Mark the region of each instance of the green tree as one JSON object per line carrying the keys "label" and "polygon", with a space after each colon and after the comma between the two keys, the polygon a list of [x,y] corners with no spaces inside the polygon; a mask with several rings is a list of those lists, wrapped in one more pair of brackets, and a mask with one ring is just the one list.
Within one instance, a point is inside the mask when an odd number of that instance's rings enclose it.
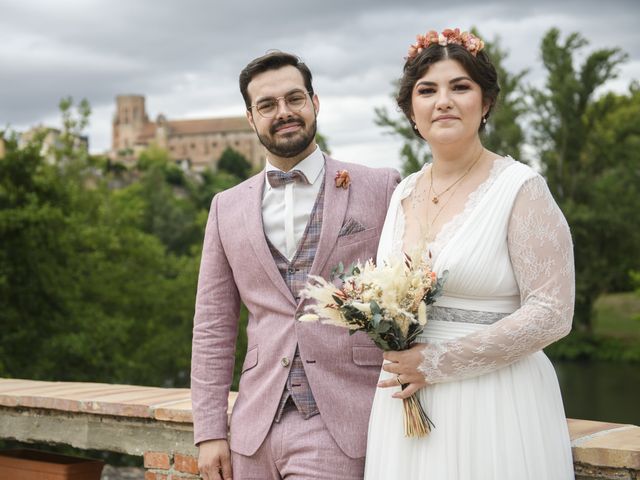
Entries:
{"label": "green tree", "polygon": [[[402,175],[406,176],[419,170],[422,166],[431,161],[431,153],[425,141],[417,137],[414,133],[411,125],[404,115],[391,115],[386,107],[374,107],[375,118],[374,122],[379,126],[385,129],[387,133],[401,138],[403,143],[400,152],[400,157],[402,161]],[[398,85],[396,81],[393,88],[397,91]],[[391,96],[395,98],[395,94]]]}
{"label": "green tree", "polygon": [[173,163],[167,151],[157,147],[150,147],[141,153],[138,160],[138,178],[136,182],[122,189],[116,194],[124,198],[124,202],[139,207],[141,216],[138,227],[143,231],[160,239],[170,252],[177,254],[185,254],[202,240],[203,226],[200,222],[199,207],[188,194],[191,190],[189,182],[180,168]]}
{"label": "green tree", "polygon": [[[0,162],[0,296],[0,320],[3,330],[0,340],[0,376],[52,380],[95,381],[170,386],[188,386],[193,311],[203,233],[209,204],[214,194],[239,183],[236,176],[223,172],[175,176],[175,167],[166,151],[153,147],[142,153],[136,168],[114,170],[104,158],[93,159],[76,141],[61,142],[57,163],[50,164],[41,157],[41,138],[20,149],[16,136],[0,132],[6,150]],[[70,99],[61,104],[65,132],[74,132],[68,138],[76,138],[88,123],[89,106],[74,110]],[[239,358],[246,347],[246,336],[239,335]]]}
{"label": "green tree", "polygon": [[[201,173],[197,182],[193,182],[189,185],[191,198],[198,208],[208,210],[212,200],[216,194],[234,186],[239,182],[239,178],[232,174],[225,171],[212,172],[209,168]],[[206,217],[202,224],[206,221]]]}
{"label": "green tree", "polygon": [[[485,49],[498,73],[501,90],[497,103],[490,117],[482,136],[483,144],[491,150],[503,155],[510,155],[520,159],[524,136],[519,121],[525,110],[522,80],[528,71],[522,71],[512,75],[504,66],[504,61],[509,54],[501,47],[499,37],[493,40],[485,42]],[[385,129],[387,133],[400,137],[403,142],[400,153],[402,161],[402,172],[404,176],[419,170],[423,165],[431,161],[431,152],[426,142],[416,136],[410,123],[403,114],[392,116],[385,107],[375,107],[375,123]],[[394,88],[397,92],[398,86],[396,81]],[[474,29],[474,34],[481,35]]]}
{"label": "green tree", "polygon": [[91,108],[88,100],[83,99],[77,104],[75,114],[73,110],[74,104],[73,97],[69,96],[60,100],[59,104],[62,120],[62,133],[60,139],[61,145],[56,152],[57,160],[81,157],[85,160],[88,155],[88,150],[79,147],[83,132],[88,125],[91,112]]}
{"label": "green tree", "polygon": [[534,140],[539,150],[544,173],[551,190],[558,199],[573,198],[580,195],[579,191],[583,186],[580,178],[582,153],[590,130],[585,118],[587,110],[593,101],[596,89],[617,76],[617,68],[627,57],[619,48],[601,49],[590,53],[578,69],[574,67],[574,56],[589,43],[577,32],[569,34],[563,44],[560,40],[560,31],[553,27],[544,36],[541,46],[543,64],[547,72],[545,89],[530,89],[534,114],[533,124],[535,133]]}
{"label": "green tree", "polygon": [[[510,73],[504,66],[505,61],[509,53],[502,47],[498,36],[493,41],[485,43],[485,50],[496,69],[501,90],[496,105],[491,113],[485,129],[481,136],[483,145],[488,149],[503,156],[509,155],[524,162],[521,149],[525,139],[520,120],[527,110],[523,80],[529,70],[523,70],[514,74]],[[474,30],[474,35],[481,36],[478,32]]]}
{"label": "green tree", "polygon": [[[630,274],[632,281],[633,284],[635,288],[635,292],[636,296],[640,298],[640,271],[631,271]],[[640,312],[637,312],[635,316],[633,317],[635,321],[640,323]]]}
{"label": "green tree", "polygon": [[[18,150],[16,137],[6,138],[6,151],[4,158],[0,162],[0,242],[3,247],[0,251],[0,297],[3,307],[0,311],[3,334],[0,338],[0,357],[2,361],[0,375],[9,376],[29,369],[34,363],[29,357],[34,352],[39,352],[39,346],[53,334],[57,321],[63,321],[67,303],[66,291],[74,287],[64,272],[64,263],[73,260],[73,250],[68,243],[68,221],[61,205],[66,205],[70,195],[57,180],[52,168],[44,164],[39,154],[40,146],[35,144]],[[45,311],[51,321],[42,323],[38,321]]]}
{"label": "green tree", "polygon": [[237,151],[230,147],[227,147],[223,152],[218,162],[218,169],[230,173],[243,180],[247,179],[250,175],[252,167],[251,163],[246,158],[246,157]]}
{"label": "green tree", "polygon": [[[610,140],[614,139],[627,147],[636,145],[638,133],[624,124],[637,107],[623,108],[627,100],[608,95],[596,101],[595,91],[617,75],[617,68],[627,57],[617,48],[597,50],[587,55],[581,66],[575,67],[575,55],[588,44],[578,33],[570,33],[564,42],[560,42],[560,32],[553,27],[543,38],[541,48],[543,63],[548,75],[544,89],[531,89],[534,135],[533,139],[539,153],[541,164],[551,190],[568,220],[574,237],[576,264],[576,312],[574,321],[579,330],[590,331],[593,304],[598,295],[612,286],[611,276],[628,276],[629,261],[620,261],[620,256],[633,252],[626,242],[632,238],[632,217],[637,217],[630,208],[638,203],[634,199],[637,195],[637,160],[628,158],[635,153],[623,154]],[[622,153],[629,161],[624,165],[612,156],[611,152]]]}
{"label": "green tree", "polygon": [[328,140],[326,136],[325,136],[319,132],[316,132],[315,140],[320,149],[321,150],[328,155],[331,155],[331,151],[328,144]]}
{"label": "green tree", "polygon": [[[587,304],[594,292],[632,290],[632,283],[629,272],[640,269],[640,219],[637,213],[640,208],[640,91],[632,87],[627,95],[609,93],[591,104],[585,115],[585,121],[589,126],[589,134],[582,152],[580,171],[580,195],[565,201],[569,220],[574,231],[576,250],[576,262],[580,300],[588,295]],[[595,274],[599,276],[598,281],[591,276]]]}
{"label": "green tree", "polygon": [[[42,159],[40,139],[20,149],[16,137],[4,132],[6,152],[0,163],[0,286],[0,323],[4,327],[0,340],[0,376],[55,380],[83,380],[160,385],[188,385],[193,304],[206,211],[197,206],[188,188],[171,184],[166,176],[172,167],[159,151],[148,152],[136,174],[140,179],[124,188],[110,189],[110,178],[94,167],[105,159],[94,162],[76,142],[61,142],[58,163],[50,164]],[[66,132],[72,132],[75,139],[85,125],[88,107],[75,112],[69,100],[61,105]]]}
{"label": "green tree", "polygon": [[145,216],[142,200],[133,201],[121,191],[113,192],[100,183],[85,188],[91,168],[69,169],[43,162],[38,143],[19,149],[15,140],[9,140],[6,156],[0,162],[0,240],[3,246],[0,256],[0,299],[4,308],[0,311],[3,334],[0,339],[0,374],[5,376],[60,380],[84,380],[162,385],[169,384],[186,385],[189,360],[191,323],[198,263],[196,257],[179,257],[170,253],[159,239],[143,230]]}

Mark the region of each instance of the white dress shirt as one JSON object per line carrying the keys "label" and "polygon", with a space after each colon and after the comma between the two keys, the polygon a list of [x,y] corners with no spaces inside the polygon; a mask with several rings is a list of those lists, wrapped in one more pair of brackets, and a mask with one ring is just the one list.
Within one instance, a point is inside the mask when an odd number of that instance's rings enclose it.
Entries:
{"label": "white dress shirt", "polygon": [[272,170],[280,170],[270,164],[267,158],[265,172],[265,185],[262,202],[262,215],[265,234],[272,245],[280,251],[288,260],[292,260],[305,230],[322,183],[324,171],[324,157],[318,146],[310,155],[296,165],[293,169],[302,171],[309,181],[310,185],[295,182],[289,183],[282,187],[274,188],[268,182],[266,172]]}

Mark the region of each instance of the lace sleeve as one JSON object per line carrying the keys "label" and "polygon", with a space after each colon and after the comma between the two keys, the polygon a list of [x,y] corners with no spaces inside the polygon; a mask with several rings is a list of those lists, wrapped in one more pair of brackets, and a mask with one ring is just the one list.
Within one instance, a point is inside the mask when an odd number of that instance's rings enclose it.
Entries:
{"label": "lace sleeve", "polygon": [[423,351],[423,361],[420,368],[429,384],[463,379],[484,374],[508,365],[543,348],[566,335],[571,330],[575,292],[573,249],[568,225],[542,177],[536,176],[525,183],[518,194],[511,214],[508,231],[508,246],[515,275],[520,290],[521,308],[482,330],[453,340],[429,344]]}

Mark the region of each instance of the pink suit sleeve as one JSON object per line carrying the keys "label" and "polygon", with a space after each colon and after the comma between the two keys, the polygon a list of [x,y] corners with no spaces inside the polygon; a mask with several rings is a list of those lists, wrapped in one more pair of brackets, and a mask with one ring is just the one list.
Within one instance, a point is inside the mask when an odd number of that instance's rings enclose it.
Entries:
{"label": "pink suit sleeve", "polygon": [[212,201],[205,233],[198,283],[195,310],[192,347],[191,390],[194,431],[194,440],[196,444],[206,440],[227,438],[228,423],[227,419],[228,397],[233,374],[240,305],[240,297],[221,241],[219,229],[219,194]]}

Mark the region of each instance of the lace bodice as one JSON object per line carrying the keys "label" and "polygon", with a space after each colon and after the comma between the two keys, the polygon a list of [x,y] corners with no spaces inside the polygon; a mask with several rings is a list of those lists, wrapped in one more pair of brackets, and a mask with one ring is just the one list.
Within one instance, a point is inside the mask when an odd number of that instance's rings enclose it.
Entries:
{"label": "lace bodice", "polygon": [[[478,311],[503,313],[502,317],[484,329],[453,340],[428,343],[423,352],[424,360],[420,368],[429,383],[452,381],[484,374],[510,364],[545,347],[568,333],[572,322],[574,299],[574,272],[572,243],[568,225],[542,178],[529,168],[509,158],[496,160],[489,176],[469,198],[463,211],[443,228],[430,246],[434,259],[434,271],[450,273],[442,296],[435,306],[468,310],[470,317]],[[401,249],[404,224],[401,200],[409,195],[417,179],[409,177],[399,187],[390,207],[378,252],[378,261]]]}

